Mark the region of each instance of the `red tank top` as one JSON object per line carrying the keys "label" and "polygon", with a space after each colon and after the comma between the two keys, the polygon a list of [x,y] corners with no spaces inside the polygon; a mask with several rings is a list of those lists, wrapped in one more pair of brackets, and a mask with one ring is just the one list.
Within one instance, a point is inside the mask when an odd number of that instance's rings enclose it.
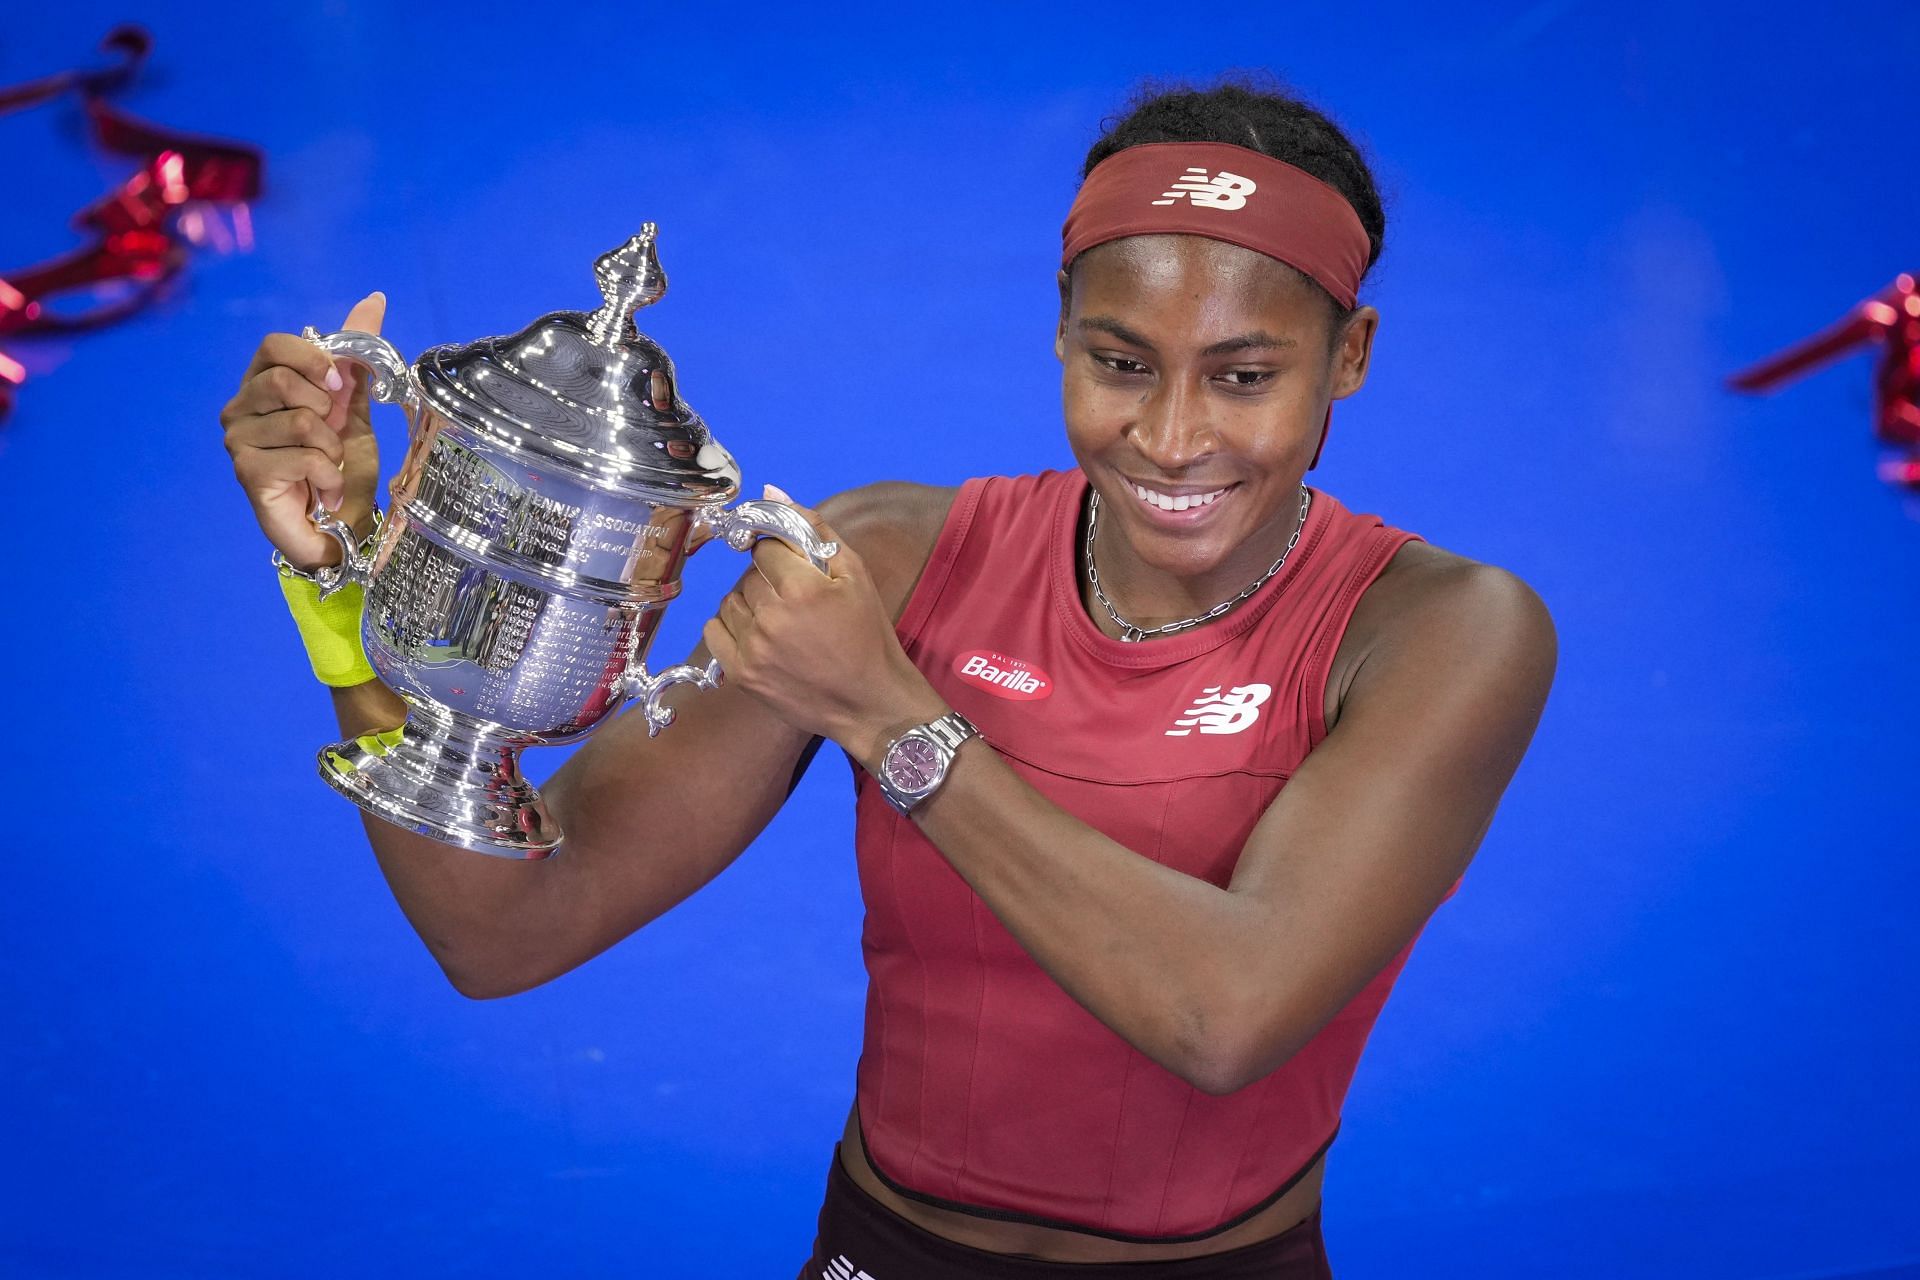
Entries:
{"label": "red tank top", "polygon": [[[1225,1229],[1274,1201],[1330,1142],[1363,1044],[1412,943],[1302,1049],[1268,1076],[1224,1098],[1204,1094],[1143,1055],[1076,1003],[1034,962],[912,821],[897,816],[864,771],[856,768],[858,865],[866,911],[862,945],[870,981],[856,1107],[870,1163],[900,1193],[951,1208],[1131,1239],[1193,1239]],[[1166,638],[1129,645],[1103,635],[1086,614],[1078,588],[1077,535],[1088,485],[1079,469],[970,480],[962,486],[896,631],[913,662],[1023,779],[1063,809],[1136,853],[1224,887],[1255,823],[1325,731],[1323,705],[1330,664],[1359,597],[1402,544],[1417,539],[1314,488],[1306,524],[1284,570],[1220,621]]]}

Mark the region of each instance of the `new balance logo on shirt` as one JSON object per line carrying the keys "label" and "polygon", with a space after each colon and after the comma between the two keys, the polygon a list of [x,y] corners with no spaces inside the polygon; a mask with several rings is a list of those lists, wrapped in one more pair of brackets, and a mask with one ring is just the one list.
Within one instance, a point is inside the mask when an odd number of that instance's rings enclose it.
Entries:
{"label": "new balance logo on shirt", "polygon": [[1163,193],[1162,198],[1151,201],[1154,206],[1171,205],[1184,198],[1194,206],[1236,211],[1246,205],[1248,196],[1258,189],[1253,180],[1224,171],[1210,175],[1205,168],[1189,167],[1182,178],[1174,182],[1171,189]]}
{"label": "new balance logo on shirt", "polygon": [[1208,686],[1167,732],[1165,736],[1189,736],[1196,727],[1201,734],[1237,734],[1249,727],[1258,719],[1261,708],[1271,696],[1271,686],[1263,682],[1233,687],[1223,694],[1221,686]]}

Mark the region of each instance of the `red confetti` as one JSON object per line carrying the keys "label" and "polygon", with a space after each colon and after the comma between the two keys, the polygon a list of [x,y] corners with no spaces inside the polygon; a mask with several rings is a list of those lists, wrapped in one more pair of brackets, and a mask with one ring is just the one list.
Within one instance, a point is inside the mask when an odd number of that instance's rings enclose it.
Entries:
{"label": "red confetti", "polygon": [[1890,483],[1920,488],[1920,289],[1913,274],[1902,274],[1881,294],[1864,300],[1836,324],[1733,376],[1728,382],[1735,390],[1767,392],[1819,366],[1876,343],[1882,346],[1875,376],[1874,433],[1880,441],[1910,451],[1911,457],[1881,465],[1880,476]]}
{"label": "red confetti", "polygon": [[[0,114],[40,104],[71,92],[81,95],[94,141],[108,152],[138,157],[143,163],[124,183],[75,215],[71,222],[90,242],[53,260],[7,272],[0,280],[0,336],[99,327],[144,307],[185,264],[189,244],[216,242],[227,235],[206,212],[208,206],[231,205],[235,231],[228,241],[243,248],[251,245],[251,226],[244,203],[259,196],[264,162],[257,148],[174,131],[133,117],[103,99],[130,84],[151,49],[151,37],[137,26],[121,26],[105,37],[103,51],[119,56],[117,64],[97,70],[69,70],[16,86],[0,87]],[[4,417],[25,374],[23,367],[0,352],[0,418]],[[52,310],[45,304],[49,296],[75,292],[90,296],[91,306],[74,313]]]}

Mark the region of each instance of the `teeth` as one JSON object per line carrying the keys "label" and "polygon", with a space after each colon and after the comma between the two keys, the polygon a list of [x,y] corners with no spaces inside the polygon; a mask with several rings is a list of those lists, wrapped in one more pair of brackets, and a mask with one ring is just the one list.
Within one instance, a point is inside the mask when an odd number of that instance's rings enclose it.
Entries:
{"label": "teeth", "polygon": [[1227,491],[1223,488],[1206,494],[1173,496],[1162,494],[1135,484],[1134,491],[1144,501],[1164,511],[1183,511],[1193,507],[1211,504]]}

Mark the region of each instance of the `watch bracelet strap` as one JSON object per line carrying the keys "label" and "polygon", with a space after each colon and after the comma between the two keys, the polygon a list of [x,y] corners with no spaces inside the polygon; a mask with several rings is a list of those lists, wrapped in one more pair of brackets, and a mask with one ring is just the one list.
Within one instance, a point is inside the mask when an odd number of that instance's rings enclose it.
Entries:
{"label": "watch bracelet strap", "polygon": [[978,729],[957,711],[951,711],[923,726],[949,752],[956,750],[958,746],[971,737],[978,736]]}

